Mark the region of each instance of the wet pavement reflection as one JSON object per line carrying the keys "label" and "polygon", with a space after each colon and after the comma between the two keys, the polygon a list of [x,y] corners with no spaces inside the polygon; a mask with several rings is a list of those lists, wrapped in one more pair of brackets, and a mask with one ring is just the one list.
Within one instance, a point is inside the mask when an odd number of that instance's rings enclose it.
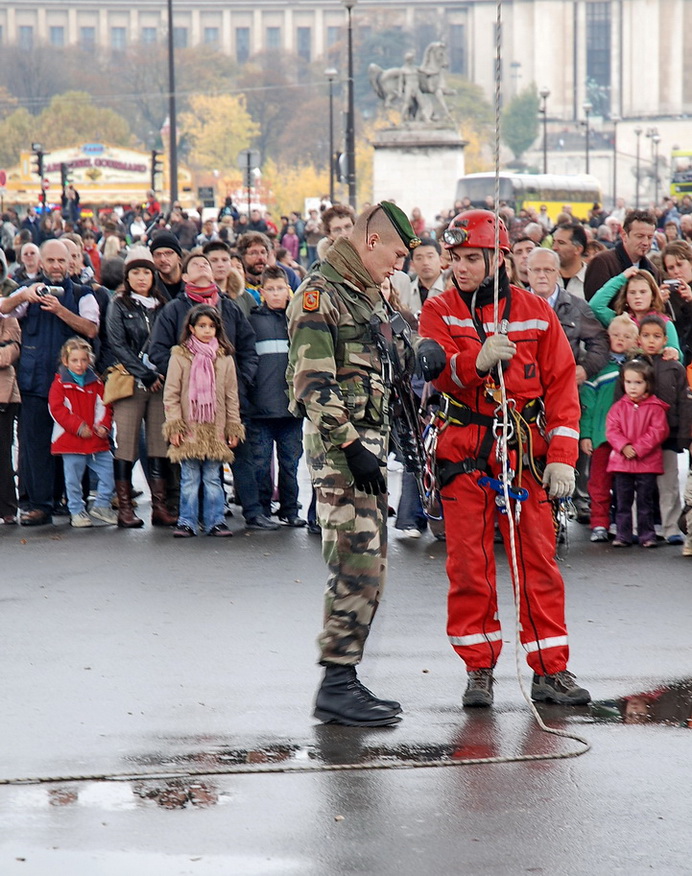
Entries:
{"label": "wet pavement reflection", "polygon": [[678,727],[692,727],[692,679],[685,679],[666,685],[662,685],[650,690],[639,692],[612,700],[604,700],[592,704],[592,715],[596,722],[631,724],[660,724]]}

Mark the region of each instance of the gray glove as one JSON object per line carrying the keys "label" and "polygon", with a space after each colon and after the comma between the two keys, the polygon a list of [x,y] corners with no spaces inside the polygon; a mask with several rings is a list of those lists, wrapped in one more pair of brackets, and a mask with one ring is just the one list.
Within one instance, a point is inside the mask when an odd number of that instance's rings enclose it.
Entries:
{"label": "gray glove", "polygon": [[486,374],[492,370],[500,361],[506,362],[512,359],[516,352],[516,346],[505,334],[496,334],[487,338],[483,344],[476,360],[476,368],[479,374]]}
{"label": "gray glove", "polygon": [[566,498],[572,495],[575,487],[575,471],[573,467],[566,464],[554,462],[546,465],[543,476],[543,485],[547,490],[550,497],[559,499]]}

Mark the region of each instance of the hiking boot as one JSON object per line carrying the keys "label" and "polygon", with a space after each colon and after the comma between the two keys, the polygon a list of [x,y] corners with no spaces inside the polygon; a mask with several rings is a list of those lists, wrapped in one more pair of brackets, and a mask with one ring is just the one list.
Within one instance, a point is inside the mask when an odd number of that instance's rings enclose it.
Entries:
{"label": "hiking boot", "polygon": [[93,523],[88,513],[84,509],[77,514],[71,515],[71,526],[77,528],[86,528],[93,527]]}
{"label": "hiking boot", "polygon": [[483,668],[476,670],[470,670],[468,673],[468,683],[462,699],[463,706],[468,707],[488,707],[493,705],[493,682],[494,684],[493,672],[491,668]]}
{"label": "hiking boot", "polygon": [[106,506],[94,506],[91,511],[91,516],[96,519],[110,525],[116,525],[118,522],[118,514],[110,508]]}
{"label": "hiking boot", "polygon": [[400,704],[393,701],[380,700],[373,694],[358,680],[355,667],[328,663],[325,667],[325,675],[317,694],[314,715],[324,723],[334,723],[349,726],[388,726],[399,722]]}
{"label": "hiking boot", "polygon": [[578,686],[575,676],[567,669],[552,675],[542,675],[534,674],[531,692],[531,699],[537,702],[545,702],[563,705],[582,705],[591,702],[590,693],[585,689]]}

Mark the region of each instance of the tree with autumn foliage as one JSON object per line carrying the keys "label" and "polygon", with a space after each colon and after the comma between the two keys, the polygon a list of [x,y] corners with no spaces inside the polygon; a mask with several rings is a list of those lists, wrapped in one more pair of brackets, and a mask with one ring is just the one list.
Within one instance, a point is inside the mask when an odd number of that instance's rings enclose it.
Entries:
{"label": "tree with autumn foliage", "polygon": [[247,110],[244,95],[195,95],[190,97],[190,112],[182,113],[179,120],[180,134],[185,137],[189,145],[189,159],[191,165],[200,169],[213,170],[224,170],[235,166],[238,154],[242,150],[249,147],[255,137],[259,136],[259,126],[252,119]]}

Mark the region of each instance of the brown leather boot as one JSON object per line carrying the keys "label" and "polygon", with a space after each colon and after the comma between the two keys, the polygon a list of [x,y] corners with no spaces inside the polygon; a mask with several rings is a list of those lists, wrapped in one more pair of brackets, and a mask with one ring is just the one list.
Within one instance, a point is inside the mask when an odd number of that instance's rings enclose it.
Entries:
{"label": "brown leather boot", "polygon": [[155,478],[150,476],[151,502],[152,512],[151,521],[153,526],[172,526],[177,524],[177,517],[170,513],[166,504],[166,481],[162,478]]}
{"label": "brown leather boot", "polygon": [[131,482],[133,463],[124,460],[114,459],[114,466],[115,486],[118,499],[118,518],[117,525],[121,528],[141,528],[145,522],[134,514],[132,500],[132,489]]}
{"label": "brown leather boot", "polygon": [[131,485],[129,481],[115,481],[116,492],[118,499],[117,526],[121,528],[139,528],[144,525],[144,521],[136,516],[133,509],[131,494]]}

